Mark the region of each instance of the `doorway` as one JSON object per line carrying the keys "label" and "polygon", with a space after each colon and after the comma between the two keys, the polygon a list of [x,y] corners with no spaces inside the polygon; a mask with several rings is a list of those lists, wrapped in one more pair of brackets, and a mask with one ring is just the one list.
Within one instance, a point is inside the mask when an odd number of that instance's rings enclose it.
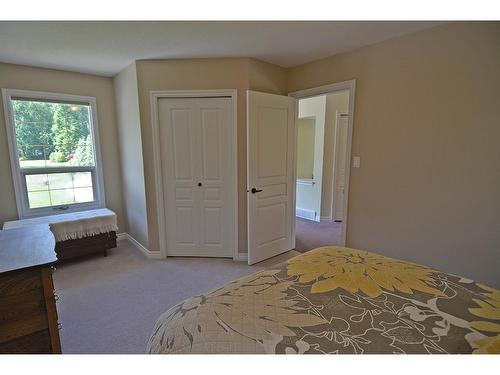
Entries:
{"label": "doorway", "polygon": [[349,178],[352,131],[352,117],[354,101],[354,80],[332,85],[290,94],[298,100],[297,123],[297,154],[295,221],[295,250],[305,252],[321,246],[345,246],[346,234],[348,178]]}
{"label": "doorway", "polygon": [[[253,264],[293,249],[307,251],[320,246],[335,245],[345,246],[348,209],[348,199],[354,102],[355,80],[338,83],[292,93],[286,96],[247,90],[247,199],[248,263]],[[342,184],[334,184],[335,138],[337,133],[346,134],[347,140],[344,148],[336,147],[344,150],[345,161]],[[327,102],[335,93],[348,98],[347,111],[337,110],[327,112]],[[315,241],[303,247],[297,241],[296,232],[302,231]],[[320,193],[313,197],[309,196],[301,197],[298,189],[306,188]],[[323,241],[317,241],[323,232],[327,237],[335,232],[335,226],[339,234],[336,240],[327,238]],[[341,192],[333,196],[327,192],[335,186],[342,186]],[[338,124],[339,132],[336,131],[337,123],[328,120],[333,114],[334,119],[339,118]],[[340,211],[334,209],[335,201],[342,201]],[[305,141],[298,144],[299,127]],[[298,163],[296,153],[301,153],[306,158]],[[302,219],[312,227],[299,227]],[[347,128],[342,131],[343,122],[343,118],[347,118]],[[341,217],[334,219],[334,212],[340,212]],[[300,109],[300,102],[305,103],[307,108]],[[314,230],[319,230],[320,235],[315,235]],[[308,217],[296,218],[297,214]],[[312,205],[306,208],[305,201]]]}

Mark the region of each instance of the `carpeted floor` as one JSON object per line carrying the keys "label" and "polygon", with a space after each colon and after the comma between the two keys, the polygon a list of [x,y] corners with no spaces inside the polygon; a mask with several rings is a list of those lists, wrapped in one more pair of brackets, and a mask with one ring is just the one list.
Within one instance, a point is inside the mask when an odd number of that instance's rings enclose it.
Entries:
{"label": "carpeted floor", "polygon": [[295,250],[303,253],[318,247],[333,245],[340,245],[342,223],[333,222],[317,222],[296,217],[296,246]]}
{"label": "carpeted floor", "polygon": [[166,310],[185,299],[215,289],[225,283],[281,262],[298,254],[294,250],[253,266],[249,266],[243,262],[235,262],[229,259],[203,258],[169,258],[165,260],[149,260],[128,241],[119,241],[117,248],[109,251],[109,256],[105,258],[98,255],[58,266],[54,276],[54,283],[59,299],[57,306],[59,321],[63,325],[60,333],[63,353],[144,353],[146,344],[156,319]]}

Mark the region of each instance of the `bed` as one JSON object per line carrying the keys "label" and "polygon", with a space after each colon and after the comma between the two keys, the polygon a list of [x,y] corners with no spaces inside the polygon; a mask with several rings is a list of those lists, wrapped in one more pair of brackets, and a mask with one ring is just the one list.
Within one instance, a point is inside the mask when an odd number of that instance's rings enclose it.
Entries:
{"label": "bed", "polygon": [[160,317],[155,325],[147,346],[147,353],[407,353],[500,353],[500,291],[468,279],[416,264],[382,256],[374,253],[341,247],[322,247],[295,257],[282,264],[237,280],[209,293],[191,298],[171,308]]}

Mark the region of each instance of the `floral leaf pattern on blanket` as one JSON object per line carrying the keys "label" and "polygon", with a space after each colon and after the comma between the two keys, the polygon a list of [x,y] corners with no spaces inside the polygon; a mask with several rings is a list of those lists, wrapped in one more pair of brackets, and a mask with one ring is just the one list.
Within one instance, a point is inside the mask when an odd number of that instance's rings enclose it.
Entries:
{"label": "floral leaf pattern on blanket", "polygon": [[311,293],[321,293],[340,288],[347,290],[354,293],[360,290],[370,297],[375,297],[382,294],[382,289],[392,291],[396,290],[401,292],[411,294],[415,290],[437,295],[445,295],[440,291],[432,286],[433,282],[431,274],[434,270],[412,263],[400,261],[364,251],[344,248],[339,248],[334,252],[325,250],[306,253],[305,255],[290,260],[287,268],[289,276],[300,275],[298,282],[307,283],[314,281],[311,288]]}
{"label": "floral leaf pattern on blanket", "polygon": [[[156,332],[163,332],[155,338],[160,342],[152,342],[153,345],[161,344],[167,338],[166,348],[174,345],[191,348],[196,350],[199,337],[208,336],[217,337],[223,340],[223,346],[232,347],[249,348],[258,352],[264,352],[264,348],[271,346],[288,336],[296,336],[292,328],[303,327],[327,323],[324,319],[297,306],[298,302],[293,298],[288,298],[285,292],[293,282],[281,282],[273,276],[280,271],[266,271],[238,280],[206,296],[195,297],[179,305],[162,316],[163,323],[157,326]],[[174,323],[182,319],[182,328]],[[184,334],[179,336],[171,336],[182,330]],[[203,321],[197,320],[198,316],[204,316]]]}
{"label": "floral leaf pattern on blanket", "polygon": [[148,353],[500,353],[500,291],[472,281],[415,264],[389,258],[368,252],[338,247],[328,247],[314,250],[296,257],[276,267],[232,282],[210,293],[189,299],[173,307],[158,319],[148,344]]}
{"label": "floral leaf pattern on blanket", "polygon": [[[478,284],[479,287],[487,291],[489,293],[483,293],[486,299],[482,300],[474,298],[473,300],[476,304],[480,306],[479,308],[469,308],[470,312],[475,315],[482,318],[492,319],[500,322],[500,291],[489,287],[482,284]],[[486,321],[471,321],[471,326],[477,329],[491,332],[495,332],[500,333],[500,324]]]}
{"label": "floral leaf pattern on blanket", "polygon": [[[476,284],[482,289],[487,292],[482,294],[487,298],[485,300],[473,298],[473,301],[481,307],[468,308],[472,314],[482,318],[491,319],[497,322],[485,321],[471,321],[470,326],[478,330],[482,331],[500,333],[500,291],[481,284]],[[500,353],[500,334],[492,337],[479,338],[473,342],[477,348],[473,353],[480,353],[484,354],[493,353]]]}

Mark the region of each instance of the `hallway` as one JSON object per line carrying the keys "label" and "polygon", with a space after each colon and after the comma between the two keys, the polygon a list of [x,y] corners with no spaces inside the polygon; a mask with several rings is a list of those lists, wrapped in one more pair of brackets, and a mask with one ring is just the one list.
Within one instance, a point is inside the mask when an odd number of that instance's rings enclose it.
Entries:
{"label": "hallway", "polygon": [[327,246],[331,245],[336,246],[340,245],[342,223],[332,222],[317,222],[296,217],[296,245],[295,250],[303,253],[318,247]]}

